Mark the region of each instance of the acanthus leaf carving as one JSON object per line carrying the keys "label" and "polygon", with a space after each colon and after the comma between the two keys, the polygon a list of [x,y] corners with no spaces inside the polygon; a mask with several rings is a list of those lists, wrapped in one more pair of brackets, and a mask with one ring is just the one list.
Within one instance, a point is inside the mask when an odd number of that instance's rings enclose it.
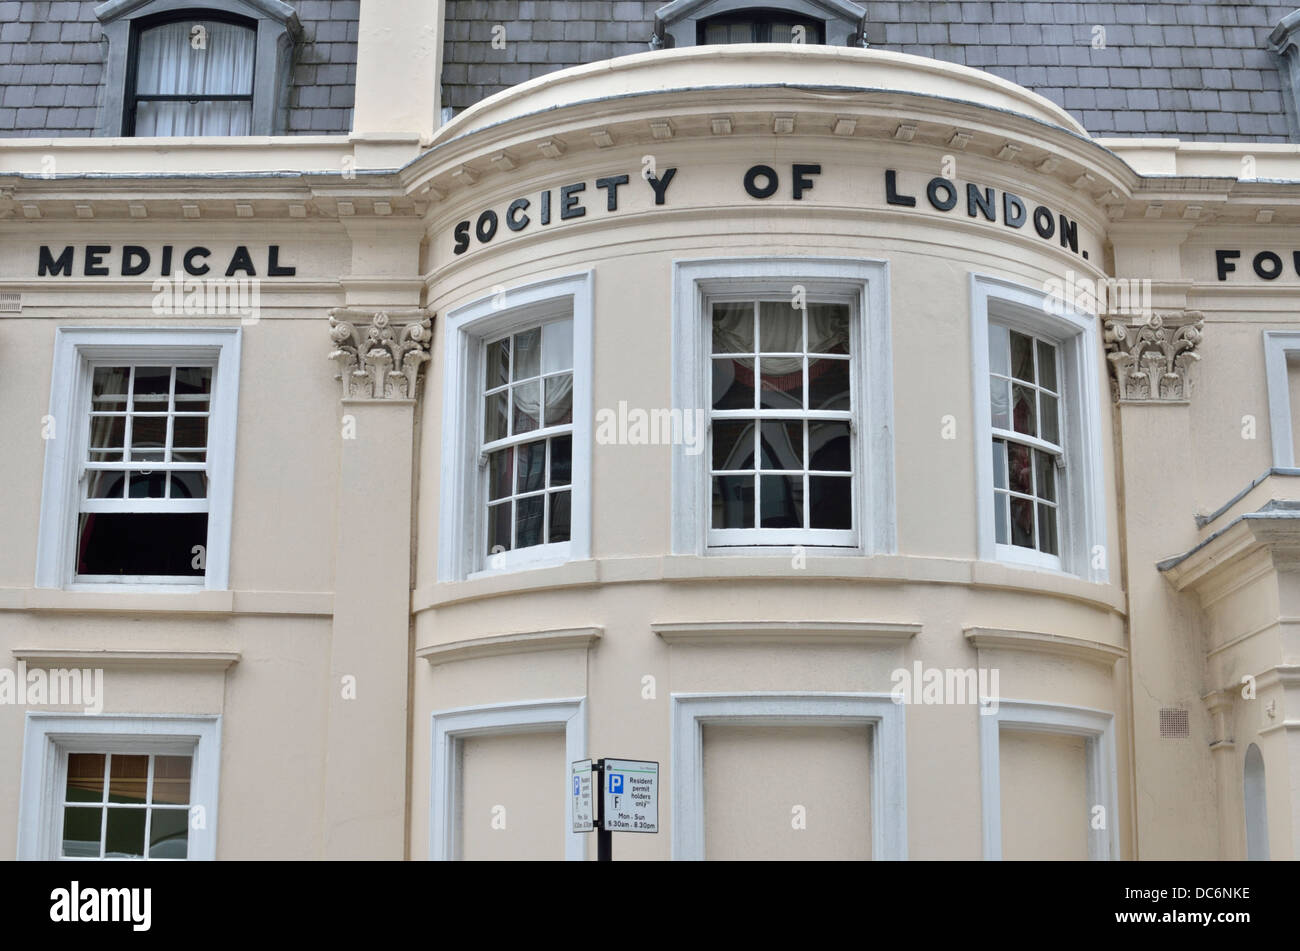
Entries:
{"label": "acanthus leaf carving", "polygon": [[1111,370],[1112,397],[1120,401],[1186,401],[1191,395],[1191,370],[1200,359],[1198,348],[1203,338],[1204,316],[1198,311],[1156,313],[1143,323],[1131,323],[1121,318],[1106,319],[1104,323],[1104,341]]}
{"label": "acanthus leaf carving", "polygon": [[359,311],[348,308],[336,308],[330,312],[330,335],[334,348],[328,357],[338,363],[343,399],[416,399],[419,368],[429,360],[432,319],[425,309],[377,311]]}

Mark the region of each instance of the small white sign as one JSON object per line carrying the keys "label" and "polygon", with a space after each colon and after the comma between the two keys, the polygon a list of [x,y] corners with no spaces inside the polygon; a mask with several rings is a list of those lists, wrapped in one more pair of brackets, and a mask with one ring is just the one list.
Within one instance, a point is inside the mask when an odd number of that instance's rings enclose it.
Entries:
{"label": "small white sign", "polygon": [[573,762],[571,766],[570,789],[570,798],[572,805],[572,827],[574,832],[591,832],[594,828],[594,799],[592,761],[587,759]]}
{"label": "small white sign", "polygon": [[658,833],[658,774],[659,766],[658,762],[604,759],[602,827],[608,831]]}

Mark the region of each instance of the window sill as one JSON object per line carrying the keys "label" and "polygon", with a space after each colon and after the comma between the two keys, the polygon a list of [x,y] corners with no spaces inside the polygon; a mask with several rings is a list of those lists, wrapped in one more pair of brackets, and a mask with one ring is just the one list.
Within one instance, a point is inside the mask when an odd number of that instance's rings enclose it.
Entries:
{"label": "window sill", "polygon": [[15,611],[62,613],[99,613],[173,615],[285,615],[330,617],[333,613],[333,594],[329,592],[299,592],[202,590],[178,591],[135,588],[120,590],[90,590],[42,588],[0,588],[0,612]]}

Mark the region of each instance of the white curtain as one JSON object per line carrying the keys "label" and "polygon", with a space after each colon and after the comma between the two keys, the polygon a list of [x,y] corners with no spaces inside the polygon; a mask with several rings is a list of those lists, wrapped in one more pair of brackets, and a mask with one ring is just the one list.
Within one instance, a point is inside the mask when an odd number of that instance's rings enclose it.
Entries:
{"label": "white curtain", "polygon": [[[143,31],[138,48],[136,92],[141,95],[251,95],[257,32],[253,29],[225,22],[182,20]],[[139,136],[251,135],[251,102],[244,101],[191,102],[181,101],[141,101],[136,104],[135,135]]]}
{"label": "white curtain", "polygon": [[[802,313],[785,303],[761,302],[760,337],[760,353],[789,352],[804,352]],[[814,354],[835,351],[847,354],[849,346],[848,309],[842,306],[809,304],[808,311],[809,352]],[[719,307],[713,315],[714,352],[754,352],[752,308],[724,313]],[[786,374],[798,372],[802,365],[802,357],[774,358],[765,356],[762,361],[764,374]]]}

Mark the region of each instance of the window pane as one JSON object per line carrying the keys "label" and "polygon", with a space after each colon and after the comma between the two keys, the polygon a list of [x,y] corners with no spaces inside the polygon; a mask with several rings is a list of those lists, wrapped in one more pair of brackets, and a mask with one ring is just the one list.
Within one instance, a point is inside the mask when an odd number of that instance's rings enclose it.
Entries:
{"label": "window pane", "polygon": [[814,529],[835,529],[848,530],[852,529],[852,479],[848,477],[809,476],[810,497],[810,527]]}
{"label": "window pane", "polygon": [[572,436],[560,436],[551,440],[550,447],[550,475],[549,486],[569,485],[571,480]]}
{"label": "window pane", "polygon": [[1039,549],[1045,553],[1054,555],[1058,555],[1056,525],[1056,508],[1040,503],[1038,507],[1039,521]]}
{"label": "window pane", "polygon": [[512,506],[510,501],[488,507],[488,545],[490,553],[494,553],[511,550],[512,512]]}
{"label": "window pane", "polygon": [[131,755],[115,754],[111,757],[110,770],[109,802],[118,803],[133,803],[144,804],[147,800],[147,786],[149,757],[145,755]]}
{"label": "window pane", "polygon": [[1039,498],[1049,501],[1056,501],[1055,476],[1055,459],[1050,454],[1039,451],[1034,451],[1037,480],[1037,494]]}
{"label": "window pane", "polygon": [[994,504],[996,539],[997,544],[1009,544],[1009,532],[1007,508],[1008,496],[1000,492],[994,494]]}
{"label": "window pane", "polygon": [[803,423],[765,420],[761,424],[761,467],[765,469],[788,470],[803,470]]}
{"label": "window pane", "polygon": [[514,362],[511,380],[521,380],[539,376],[541,363],[541,331],[539,327],[514,335]]}
{"label": "window pane", "polygon": [[1012,497],[1010,501],[1010,507],[1012,534],[1012,544],[1021,547],[1034,548],[1034,503],[1028,500]]}
{"label": "window pane", "polygon": [[814,360],[809,362],[809,408],[815,410],[835,410],[848,411],[850,407],[850,361],[845,359],[841,360],[828,359]]}
{"label": "window pane", "polygon": [[141,471],[129,473],[128,478],[127,496],[131,498],[164,498],[167,484],[167,473],[159,471]]}
{"label": "window pane", "polygon": [[158,809],[151,812],[149,859],[184,859],[188,857],[188,814],[186,810],[174,809]]}
{"label": "window pane", "polygon": [[126,405],[127,382],[129,375],[129,367],[96,367],[93,372],[92,393],[92,411],[125,411]]}
{"label": "window pane", "polygon": [[185,471],[183,472],[173,472],[170,477],[170,492],[169,497],[173,499],[200,499],[207,498],[208,478],[206,472],[196,471]]}
{"label": "window pane", "polygon": [[203,577],[204,568],[194,566],[194,546],[206,546],[208,513],[81,513],[79,520],[77,570],[79,574],[98,575],[142,575]]}
{"label": "window pane", "polygon": [[541,372],[545,374],[573,369],[573,325],[571,319],[544,324],[542,328],[542,359]]}
{"label": "window pane", "polygon": [[809,447],[810,459],[809,468],[815,471],[852,471],[851,434],[849,422],[813,422],[809,421]]}
{"label": "window pane", "polygon": [[505,384],[509,381],[509,366],[510,338],[505,339],[488,344],[485,362],[485,389],[492,389]]}
{"label": "window pane", "polygon": [[[136,89],[140,94],[251,94],[256,32],[242,25],[211,20],[199,21],[185,19],[143,30],[139,36]],[[193,40],[195,28],[203,30],[204,45],[196,49]]]}
{"label": "window pane", "polygon": [[163,461],[167,437],[168,417],[137,416],[132,417],[131,448],[131,459],[137,461]]}
{"label": "window pane", "polygon": [[803,475],[792,476],[764,475],[761,478],[761,528],[804,528],[803,508]]}
{"label": "window pane", "polygon": [[1059,421],[1059,411],[1057,398],[1040,391],[1041,423],[1042,429],[1041,438],[1055,444],[1060,444]]}
{"label": "window pane", "polygon": [[748,421],[717,420],[713,424],[712,431],[713,447],[712,454],[713,470],[737,470],[752,469],[754,465],[754,422]]}
{"label": "window pane", "polygon": [[190,801],[190,791],[192,756],[166,756],[160,755],[155,757],[153,787],[151,801],[156,803],[188,805]]}
{"label": "window pane", "polygon": [[548,541],[552,543],[570,541],[570,520],[571,492],[550,493],[549,500],[550,511],[549,516]]}
{"label": "window pane", "polygon": [[211,393],[212,367],[178,367],[176,371],[175,398],[178,410],[190,412],[207,411]]}
{"label": "window pane", "polygon": [[714,303],[712,311],[712,353],[755,353],[754,318],[754,304],[747,303]]}
{"label": "window pane", "polygon": [[136,103],[134,134],[141,137],[158,136],[242,136],[252,134],[252,107],[249,101],[232,100],[203,102],[142,100]]}
{"label": "window pane", "polygon": [[546,456],[546,442],[544,440],[518,446],[516,493],[522,493],[539,490],[544,487]]}
{"label": "window pane", "polygon": [[136,367],[132,392],[135,411],[166,411],[170,395],[171,367]]}
{"label": "window pane", "polygon": [[765,353],[800,353],[804,352],[803,327],[803,312],[794,308],[788,301],[762,301],[759,305],[760,352]]}
{"label": "window pane", "polygon": [[548,377],[544,379],[546,402],[544,409],[544,425],[548,427],[572,423],[573,377],[566,375]]}
{"label": "window pane", "polygon": [[990,369],[991,373],[1010,376],[1009,347],[1009,333],[1006,327],[991,323],[988,328]]}
{"label": "window pane", "polygon": [[1051,345],[1042,341],[1037,341],[1039,385],[1054,392],[1058,392],[1055,358],[1055,348]]}
{"label": "window pane", "polygon": [[69,753],[68,759],[66,793],[66,802],[103,802],[105,761],[105,754],[81,753]]}
{"label": "window pane", "polygon": [[713,360],[712,387],[713,385],[713,409],[755,409],[754,382],[754,371],[755,361],[751,358],[742,358],[734,359],[722,358]]}
{"label": "window pane", "polygon": [[108,811],[105,841],[105,857],[143,857],[146,814],[144,809],[110,809]]}
{"label": "window pane", "polygon": [[537,429],[540,425],[541,401],[541,380],[534,381],[513,386],[510,391],[513,403],[512,434],[526,433]]}
{"label": "window pane", "polygon": [[544,499],[543,495],[515,500],[515,548],[522,548],[542,544],[543,532]]}
{"label": "window pane", "polygon": [[491,442],[508,436],[507,423],[507,414],[509,395],[509,391],[503,391],[486,397],[485,404],[484,442]]}
{"label": "window pane", "polygon": [[1010,486],[1013,491],[1028,495],[1033,493],[1033,485],[1031,455],[1029,448],[1021,444],[1011,443],[1008,446],[1009,463],[1008,467]]}
{"label": "window pane", "polygon": [[510,495],[514,448],[506,448],[489,454],[489,500],[497,500]]}
{"label": "window pane", "polygon": [[712,527],[720,529],[727,528],[754,528],[754,478],[751,474],[743,476],[717,476],[713,478],[712,506],[713,510]]}
{"label": "window pane", "polygon": [[102,830],[103,812],[101,808],[79,808],[71,807],[64,809],[63,837],[61,854],[66,857],[99,857]]}
{"label": "window pane", "polygon": [[1033,361],[1033,339],[1010,330],[1011,358],[1012,376],[1019,380],[1033,383],[1035,379]]}
{"label": "window pane", "polygon": [[1006,479],[1006,470],[1007,456],[1005,443],[999,440],[993,440],[993,476],[995,488],[1003,489],[1007,488]]}
{"label": "window pane", "polygon": [[992,377],[990,382],[991,422],[994,428],[1010,430],[1009,381],[998,377]]}
{"label": "window pane", "polygon": [[1033,436],[1037,435],[1037,427],[1035,397],[1035,392],[1033,388],[1015,384],[1013,388],[1013,418],[1015,431]]}
{"label": "window pane", "polygon": [[89,470],[87,474],[87,498],[91,499],[102,498],[124,498],[127,481],[126,473],[118,471],[104,470]]}
{"label": "window pane", "polygon": [[105,449],[120,448],[124,446],[125,439],[126,417],[122,416],[92,416],[90,423],[90,447],[97,449]]}
{"label": "window pane", "polygon": [[787,410],[799,410],[804,408],[803,363],[802,358],[778,357],[760,357],[760,365],[762,384],[760,396],[760,407]]}
{"label": "window pane", "polygon": [[172,444],[179,447],[192,448],[205,448],[208,443],[208,417],[175,416],[173,420],[173,437]]}
{"label": "window pane", "polygon": [[848,354],[850,342],[849,319],[849,306],[842,304],[811,304],[807,305],[808,329],[808,348],[810,352],[819,353]]}

